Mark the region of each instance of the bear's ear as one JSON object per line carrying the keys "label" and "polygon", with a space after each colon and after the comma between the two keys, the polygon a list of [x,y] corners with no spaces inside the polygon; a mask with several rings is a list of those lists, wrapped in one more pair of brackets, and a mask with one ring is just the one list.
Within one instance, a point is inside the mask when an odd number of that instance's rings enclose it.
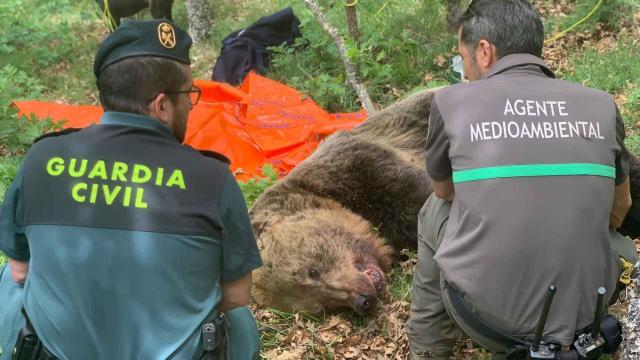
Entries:
{"label": "bear's ear", "polygon": [[269,224],[269,221],[252,221],[252,224],[255,237],[259,238]]}
{"label": "bear's ear", "polygon": [[254,235],[258,238],[269,228],[273,227],[284,221],[287,216],[254,216],[253,208],[249,213],[251,220],[252,228],[253,226]]}
{"label": "bear's ear", "polygon": [[378,256],[378,261],[383,271],[386,273],[390,270],[393,258],[397,255],[394,250],[392,246],[385,244],[380,238],[375,238],[374,242]]}
{"label": "bear's ear", "polygon": [[259,220],[255,219],[252,218],[252,221],[251,221],[255,237],[259,238],[266,229],[275,225],[279,222],[277,219],[265,219],[263,218]]}

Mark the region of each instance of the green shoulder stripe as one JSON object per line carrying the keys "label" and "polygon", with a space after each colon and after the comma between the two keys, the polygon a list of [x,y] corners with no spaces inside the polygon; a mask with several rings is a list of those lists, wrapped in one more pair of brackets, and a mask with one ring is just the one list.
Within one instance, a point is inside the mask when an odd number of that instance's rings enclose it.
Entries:
{"label": "green shoulder stripe", "polygon": [[502,178],[527,177],[550,176],[573,176],[588,175],[615,178],[615,168],[611,166],[589,163],[561,163],[559,164],[543,164],[513,165],[479,168],[457,171],[453,171],[453,182],[457,183]]}

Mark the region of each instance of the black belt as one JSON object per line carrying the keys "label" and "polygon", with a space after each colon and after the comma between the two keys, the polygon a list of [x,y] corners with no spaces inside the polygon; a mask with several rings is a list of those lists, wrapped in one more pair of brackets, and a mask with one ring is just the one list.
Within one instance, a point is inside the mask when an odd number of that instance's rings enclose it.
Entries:
{"label": "black belt", "polygon": [[451,304],[454,310],[463,320],[468,325],[497,343],[503,344],[507,348],[506,355],[506,359],[520,359],[527,354],[531,343],[508,335],[502,332],[478,317],[474,312],[470,310],[458,290],[451,286],[446,286]]}

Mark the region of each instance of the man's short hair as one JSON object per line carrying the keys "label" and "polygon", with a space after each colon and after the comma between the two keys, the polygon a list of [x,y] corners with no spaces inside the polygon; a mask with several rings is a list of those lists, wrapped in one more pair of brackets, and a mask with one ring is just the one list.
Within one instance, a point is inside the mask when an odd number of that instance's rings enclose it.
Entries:
{"label": "man's short hair", "polygon": [[476,46],[481,39],[485,39],[495,45],[498,57],[503,57],[507,55],[518,53],[526,53],[541,57],[544,39],[544,30],[540,15],[528,0],[473,0],[466,11],[460,16],[457,22],[457,29],[461,30],[461,41],[466,45]]}
{"label": "man's short hair", "polygon": [[188,74],[183,64],[174,60],[160,57],[144,57],[140,56],[123,60],[109,66],[100,73],[97,84],[100,95],[100,101],[105,111],[113,111],[126,112],[144,115],[148,115],[148,106],[155,96],[163,92],[182,90],[188,80]]}

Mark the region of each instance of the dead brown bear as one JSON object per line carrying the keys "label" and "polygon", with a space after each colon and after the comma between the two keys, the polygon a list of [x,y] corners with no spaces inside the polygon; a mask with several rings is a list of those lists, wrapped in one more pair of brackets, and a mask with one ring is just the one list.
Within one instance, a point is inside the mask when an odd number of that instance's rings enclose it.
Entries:
{"label": "dead brown bear", "polygon": [[[341,307],[350,307],[360,314],[370,313],[375,309],[376,299],[385,288],[385,274],[391,263],[393,249],[416,248],[417,216],[420,208],[431,192],[423,157],[432,93],[423,91],[372,116],[362,125],[350,131],[339,132],[326,139],[314,153],[282,180],[265,192],[256,202],[250,213],[265,265],[255,272],[253,294],[258,303],[282,309],[315,313]],[[631,191],[634,203],[621,229],[623,233],[636,237],[640,236],[640,161],[632,156],[630,162]]]}
{"label": "dead brown bear", "polygon": [[372,116],[362,125],[350,131],[339,132],[327,138],[311,156],[295,168],[289,175],[265,192],[256,202],[251,211],[252,220],[265,266],[255,272],[253,293],[257,302],[281,309],[316,313],[326,309],[351,307],[359,314],[371,313],[375,308],[377,297],[385,288],[385,273],[390,267],[392,250],[416,246],[416,220],[418,211],[431,191],[425,169],[423,154],[432,92],[421,92]]}

